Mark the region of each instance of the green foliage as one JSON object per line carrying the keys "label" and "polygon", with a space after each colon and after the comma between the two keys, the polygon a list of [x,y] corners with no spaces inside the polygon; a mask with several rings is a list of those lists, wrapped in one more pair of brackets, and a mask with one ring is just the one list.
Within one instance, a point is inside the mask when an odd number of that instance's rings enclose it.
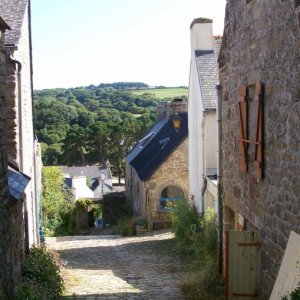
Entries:
{"label": "green foliage", "polygon": [[124,156],[144,133],[155,122],[155,108],[160,100],[153,95],[136,95],[132,93],[132,89],[148,88],[144,83],[115,83],[113,84],[101,84],[97,86],[82,87],[66,89],[52,89],[35,91],[34,96],[35,117],[34,122],[36,134],[43,144],[42,155],[43,164],[47,166],[60,165],[79,165],[101,163],[109,158],[113,175],[120,178],[124,176]]}
{"label": "green foliage", "polygon": [[116,233],[117,233],[123,236],[131,236],[135,235],[135,225],[136,219],[134,218],[124,217],[117,222],[116,229]]}
{"label": "green foliage", "polygon": [[212,209],[207,209],[203,217],[197,217],[196,209],[183,199],[182,201],[176,201],[171,211],[172,224],[175,234],[176,244],[181,252],[191,257],[197,267],[202,266],[198,274],[195,278],[188,278],[187,282],[182,284],[182,289],[186,295],[186,299],[219,299],[219,298],[223,291],[223,281],[217,272],[216,268],[217,250],[217,238],[216,215],[215,211]]}
{"label": "green foliage", "polygon": [[75,205],[70,191],[64,186],[63,181],[63,175],[58,167],[43,167],[42,172],[42,188],[43,186],[42,197],[43,221],[45,228],[45,232],[47,236],[53,236],[71,234],[75,231]]}
{"label": "green foliage", "polygon": [[200,220],[195,212],[195,209],[185,200],[175,201],[172,206],[171,213],[172,227],[174,231],[176,238],[176,242],[181,251],[185,252],[188,254],[196,254],[198,246],[197,244],[199,239],[199,235],[201,223]]}
{"label": "green foliage", "polygon": [[64,283],[60,273],[60,264],[57,256],[53,253],[49,251],[44,247],[33,247],[30,251],[25,260],[22,270],[22,279],[20,283],[17,287],[15,295],[14,300],[38,300],[59,299],[64,289]]}
{"label": "green foliage", "polygon": [[93,204],[93,203],[91,199],[87,198],[81,198],[77,200],[76,201],[76,205],[77,205],[85,209],[89,209],[87,208]]}
{"label": "green foliage", "polygon": [[95,221],[102,216],[102,205],[95,205],[92,207],[93,223],[97,222]]}
{"label": "green foliage", "polygon": [[136,90],[132,92],[137,95],[150,94],[154,95],[157,98],[163,99],[167,98],[182,97],[187,97],[188,91],[188,89],[184,87],[179,88],[175,87],[177,88],[158,88],[152,89]]}
{"label": "green foliage", "polygon": [[289,296],[285,296],[281,299],[284,300],[289,300],[287,299],[294,300],[300,300],[300,287],[297,287],[294,291],[293,290]]}
{"label": "green foliage", "polygon": [[224,289],[223,284],[224,286],[223,278],[219,276],[216,270],[216,264],[212,261],[201,261],[201,270],[195,277],[191,278],[188,277],[186,281],[181,284],[181,288],[185,295],[185,299],[192,300],[197,300],[218,299],[224,299],[223,295],[224,293]]}

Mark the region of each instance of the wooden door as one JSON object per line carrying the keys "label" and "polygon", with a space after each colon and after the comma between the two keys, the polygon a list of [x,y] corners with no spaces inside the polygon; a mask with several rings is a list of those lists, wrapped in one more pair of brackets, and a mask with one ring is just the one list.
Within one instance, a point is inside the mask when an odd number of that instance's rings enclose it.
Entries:
{"label": "wooden door", "polygon": [[256,231],[226,231],[225,258],[225,297],[229,300],[241,300],[254,299],[258,296],[260,268],[260,234]]}

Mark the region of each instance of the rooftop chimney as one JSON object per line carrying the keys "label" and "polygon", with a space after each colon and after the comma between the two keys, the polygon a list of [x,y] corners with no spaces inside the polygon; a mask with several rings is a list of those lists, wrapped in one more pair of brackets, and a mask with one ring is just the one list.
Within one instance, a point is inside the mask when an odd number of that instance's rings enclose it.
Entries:
{"label": "rooftop chimney", "polygon": [[187,104],[186,100],[176,97],[178,98],[174,98],[173,101],[165,102],[160,102],[157,107],[157,112],[156,116],[157,120],[158,120],[165,116],[169,116],[177,112],[186,112],[187,110]]}
{"label": "rooftop chimney", "polygon": [[198,19],[194,19],[190,26],[191,47],[191,51],[193,54],[195,50],[213,50],[213,46],[212,42],[213,40],[212,19],[202,18],[196,18]]}

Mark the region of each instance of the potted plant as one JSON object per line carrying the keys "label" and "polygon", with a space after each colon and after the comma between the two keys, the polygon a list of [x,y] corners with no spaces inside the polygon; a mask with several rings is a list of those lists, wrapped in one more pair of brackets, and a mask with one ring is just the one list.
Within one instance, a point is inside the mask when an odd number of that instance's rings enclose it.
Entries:
{"label": "potted plant", "polygon": [[135,225],[136,234],[139,235],[143,234],[147,232],[147,222],[145,218],[141,217],[140,217],[136,220]]}

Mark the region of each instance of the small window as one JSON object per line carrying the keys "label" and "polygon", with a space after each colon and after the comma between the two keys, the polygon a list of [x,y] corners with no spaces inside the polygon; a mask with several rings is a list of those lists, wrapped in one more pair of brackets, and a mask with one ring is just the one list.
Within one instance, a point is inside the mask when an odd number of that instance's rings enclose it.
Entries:
{"label": "small window", "polygon": [[170,210],[170,206],[176,201],[184,199],[184,195],[183,191],[179,188],[175,186],[168,186],[161,192],[161,196],[159,200],[159,210],[164,211],[168,211]]}

